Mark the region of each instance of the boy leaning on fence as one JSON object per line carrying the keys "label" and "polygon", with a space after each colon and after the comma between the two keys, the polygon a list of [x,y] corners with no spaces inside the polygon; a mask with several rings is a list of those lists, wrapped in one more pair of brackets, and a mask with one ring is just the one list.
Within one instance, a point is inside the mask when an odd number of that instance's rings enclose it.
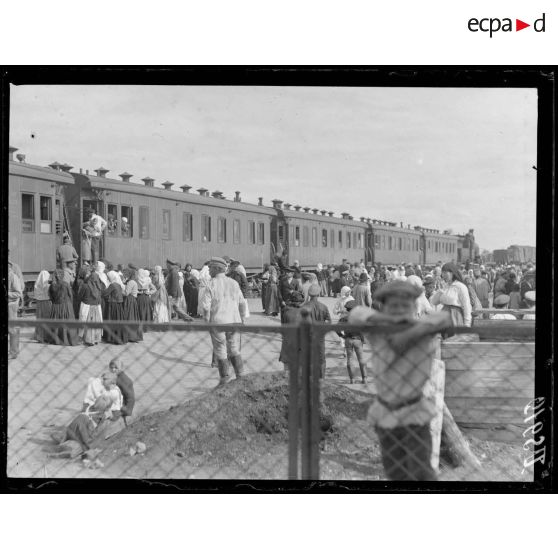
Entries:
{"label": "boy leaning on fence", "polygon": [[382,452],[382,459],[386,475],[389,480],[437,480],[437,476],[431,464],[432,442],[430,423],[436,413],[435,403],[429,390],[429,382],[437,345],[437,333],[452,325],[449,312],[437,312],[425,315],[418,319],[414,319],[416,302],[421,293],[420,289],[408,282],[395,281],[387,284],[375,293],[375,301],[379,302],[380,312],[360,306],[352,310],[349,319],[349,325],[384,326],[407,323],[408,328],[396,333],[384,333],[376,331],[365,333],[371,346],[377,393],[377,398],[369,410],[368,419],[376,428]]}

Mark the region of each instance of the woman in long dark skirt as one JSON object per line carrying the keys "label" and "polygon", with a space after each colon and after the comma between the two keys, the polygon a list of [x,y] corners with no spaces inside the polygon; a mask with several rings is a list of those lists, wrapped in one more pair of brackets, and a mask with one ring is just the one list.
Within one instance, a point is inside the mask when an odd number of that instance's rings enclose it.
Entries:
{"label": "woman in long dark skirt", "polygon": [[189,274],[185,281],[184,287],[186,299],[187,306],[187,310],[188,314],[192,317],[197,317],[198,313],[198,304],[199,282],[199,273],[196,269],[192,269]]}
{"label": "woman in long dark skirt", "polygon": [[138,290],[137,301],[139,320],[143,322],[153,322],[151,295],[156,291],[152,283],[149,270],[140,268],[137,273],[137,284]]}
{"label": "woman in long dark skirt", "polygon": [[89,271],[89,266],[82,266],[77,274],[76,279],[72,285],[73,299],[73,304],[74,312],[76,319],[79,319],[81,303],[82,301],[80,297],[80,290]]}
{"label": "woman in long dark skirt", "polygon": [[[50,317],[52,307],[52,303],[49,296],[50,278],[50,273],[45,270],[40,272],[34,286],[34,296],[36,304],[36,319],[49,319]],[[37,326],[35,329],[35,339],[40,343],[45,343],[48,332],[48,329],[43,326]]]}
{"label": "woman in long dark skirt", "polygon": [[270,275],[269,270],[270,265],[265,263],[261,279],[261,293],[262,311],[266,314],[267,304],[267,290],[268,288]]}
{"label": "woman in long dark skirt", "polygon": [[278,295],[278,277],[277,270],[274,266],[270,265],[269,269],[270,275],[268,286],[266,290],[266,300],[265,311],[266,315],[276,316],[280,311],[280,305]]}
{"label": "woman in long dark skirt", "polygon": [[[52,306],[49,318],[60,320],[75,320],[73,306],[72,293],[70,285],[64,281],[64,273],[61,269],[57,269],[53,274],[53,281],[49,289],[49,296],[52,303]],[[62,326],[58,328],[50,326],[49,331],[46,337],[46,341],[51,344],[62,345],[78,345],[79,341],[77,329]]]}
{"label": "woman in long dark skirt", "polygon": [[[110,271],[107,276],[110,283],[108,288],[104,291],[102,295],[105,301],[106,316],[106,320],[117,321],[125,321],[123,300],[124,296],[124,287],[117,272],[115,271]],[[128,340],[128,336],[127,327],[120,325],[104,327],[104,334],[103,338],[106,342],[114,344],[125,344]]]}
{"label": "woman in long dark skirt", "polygon": [[[138,285],[135,279],[135,274],[131,269],[126,269],[123,271],[126,281],[125,285],[124,304],[124,312],[125,320],[133,322],[140,322],[140,317],[137,300],[138,292]],[[128,342],[137,342],[143,340],[143,333],[141,324],[128,326]]]}

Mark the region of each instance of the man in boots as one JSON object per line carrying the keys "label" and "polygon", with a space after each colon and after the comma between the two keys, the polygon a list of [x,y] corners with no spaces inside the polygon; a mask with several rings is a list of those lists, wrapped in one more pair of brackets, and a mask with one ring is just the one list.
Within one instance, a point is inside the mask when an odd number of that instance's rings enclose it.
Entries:
{"label": "man in boots", "polygon": [[[203,295],[202,304],[205,321],[215,324],[238,324],[243,322],[247,312],[247,303],[243,296],[238,283],[233,279],[225,275],[227,265],[224,259],[215,256],[209,263],[209,272],[212,279]],[[213,353],[217,362],[220,378],[219,386],[230,381],[229,372],[229,360],[233,367],[236,377],[240,378],[243,373],[243,363],[240,351],[240,331],[235,330],[226,332],[220,331],[210,331],[213,348]]]}
{"label": "man in boots", "polygon": [[[24,285],[15,271],[12,262],[8,261],[8,319],[11,320],[16,319],[19,305],[23,297],[23,291]],[[8,359],[16,359],[19,352],[19,345],[20,327],[8,327],[9,339],[9,354]]]}
{"label": "man in boots", "polygon": [[[344,339],[347,363],[347,369],[350,383],[354,384],[354,377],[352,368],[353,358],[353,351],[356,355],[360,370],[363,384],[367,383],[367,373],[363,350],[364,339],[362,334],[358,332],[348,332],[342,331],[337,333],[338,336]],[[349,319],[349,315],[352,309],[357,306],[356,300],[351,300],[345,304],[346,314],[341,317],[338,323],[347,323]]]}

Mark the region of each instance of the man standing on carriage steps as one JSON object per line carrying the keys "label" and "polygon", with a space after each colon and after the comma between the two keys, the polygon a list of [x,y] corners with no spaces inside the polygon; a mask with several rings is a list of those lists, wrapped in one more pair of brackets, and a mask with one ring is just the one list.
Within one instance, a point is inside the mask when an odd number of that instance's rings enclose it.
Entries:
{"label": "man standing on carriage steps", "polygon": [[[227,265],[224,259],[214,256],[209,263],[209,273],[212,278],[202,297],[201,304],[205,321],[215,324],[242,324],[247,312],[247,303],[243,296],[238,283],[233,279],[225,275]],[[219,386],[230,381],[229,372],[229,358],[235,372],[236,377],[240,378],[243,373],[243,362],[240,352],[240,333],[237,329],[230,331],[210,331],[214,357],[217,361],[220,378]]]}

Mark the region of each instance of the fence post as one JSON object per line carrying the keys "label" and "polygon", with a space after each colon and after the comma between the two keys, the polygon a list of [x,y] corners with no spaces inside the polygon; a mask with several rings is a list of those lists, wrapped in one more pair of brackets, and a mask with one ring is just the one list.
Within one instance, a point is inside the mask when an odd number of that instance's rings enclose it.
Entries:
{"label": "fence post", "polygon": [[301,396],[301,404],[300,408],[301,414],[301,474],[303,480],[311,480],[311,455],[312,451],[311,442],[311,395],[312,357],[311,334],[311,320],[309,311],[302,307],[301,312],[300,336],[299,334],[300,344]]}
{"label": "fence post", "polygon": [[299,378],[302,360],[300,350],[301,346],[300,329],[296,329],[288,332],[294,342],[295,352],[294,364],[289,368],[289,413],[288,417],[289,429],[289,449],[288,476],[289,480],[295,480],[299,479],[299,463],[298,459],[299,445],[299,436],[301,405]]}
{"label": "fence post", "polygon": [[309,407],[310,423],[309,462],[309,479],[314,480],[319,480],[320,442],[321,435],[320,420],[320,379],[325,370],[322,371],[321,351],[320,348],[323,339],[325,343],[325,334],[315,332],[310,330],[311,363],[310,370],[311,374],[310,379]]}

